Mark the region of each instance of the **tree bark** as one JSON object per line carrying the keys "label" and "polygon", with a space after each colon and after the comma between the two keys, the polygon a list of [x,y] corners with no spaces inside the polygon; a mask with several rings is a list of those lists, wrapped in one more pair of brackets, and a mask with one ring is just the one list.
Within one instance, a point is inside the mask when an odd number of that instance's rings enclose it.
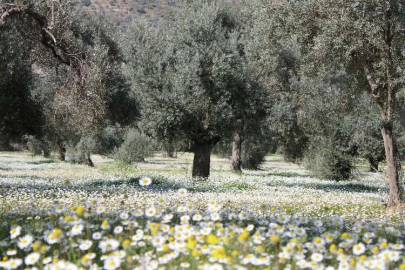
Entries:
{"label": "tree bark", "polygon": [[403,199],[402,194],[403,196],[403,191],[401,185],[401,164],[399,160],[395,143],[393,136],[393,127],[391,123],[390,125],[386,125],[382,127],[381,131],[384,141],[385,152],[386,156],[386,160],[388,168],[389,188],[389,195],[388,208],[396,208],[402,205]]}
{"label": "tree bark", "polygon": [[232,170],[240,172],[241,171],[242,161],[242,157],[241,153],[242,149],[242,136],[240,130],[236,130],[234,133],[233,140],[232,154],[231,167]]}
{"label": "tree bark", "polygon": [[51,156],[51,152],[49,148],[45,147],[43,150],[43,155],[45,158],[49,158]]}
{"label": "tree bark", "polygon": [[212,149],[219,140],[220,139],[213,139],[211,140],[199,142],[194,142],[194,156],[192,172],[192,177],[195,178],[208,178],[210,173],[210,159],[211,151]]}
{"label": "tree bark", "polygon": [[171,145],[169,145],[166,150],[167,156],[171,158],[175,158],[175,148]]}
{"label": "tree bark", "polygon": [[378,172],[379,166],[379,161],[378,157],[374,156],[369,156],[368,161],[369,159],[370,167],[370,172]]}
{"label": "tree bark", "polygon": [[61,161],[65,161],[66,159],[66,148],[62,146],[60,146],[59,149],[59,160]]}
{"label": "tree bark", "polygon": [[[403,192],[401,184],[401,166],[396,147],[393,132],[393,123],[396,100],[396,94],[397,90],[391,77],[390,66],[386,67],[385,77],[386,85],[378,84],[376,79],[373,76],[372,68],[366,66],[364,69],[369,86],[369,92],[378,106],[380,111],[380,119],[382,122],[381,132],[384,140],[385,155],[388,169],[389,189],[389,195],[388,208],[392,209],[396,209],[402,206],[403,200]],[[392,63],[392,57],[389,49],[388,52],[387,57]],[[389,48],[391,48],[390,43],[387,42]]]}
{"label": "tree bark", "polygon": [[89,167],[94,167],[94,163],[92,162],[90,154],[88,154],[86,158],[86,165],[91,166]]}

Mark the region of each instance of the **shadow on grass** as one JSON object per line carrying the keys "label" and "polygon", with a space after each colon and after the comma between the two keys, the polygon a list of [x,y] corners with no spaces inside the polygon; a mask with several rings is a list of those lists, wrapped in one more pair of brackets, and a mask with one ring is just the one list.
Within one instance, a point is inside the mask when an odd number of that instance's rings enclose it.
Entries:
{"label": "shadow on grass", "polygon": [[[21,184],[15,183],[2,183],[1,187],[6,189],[11,188],[33,188],[37,190],[48,190],[58,188],[62,188],[68,190],[81,190],[85,189],[91,191],[96,191],[100,189],[112,187],[117,187],[125,185],[140,191],[144,190],[150,192],[176,191],[181,188],[186,188],[191,192],[213,192],[213,186],[211,181],[196,180],[186,185],[179,182],[174,182],[163,176],[158,176],[152,177],[152,183],[149,187],[144,188],[139,185],[140,176],[119,178],[115,180],[99,179],[88,181],[71,183],[65,185],[62,178],[58,179],[45,177],[40,177],[33,175],[14,175],[0,174],[0,178],[20,179],[29,181],[21,181]],[[333,191],[341,191],[357,193],[376,193],[380,191],[388,192],[388,188],[381,188],[359,183],[342,182],[330,183],[290,183],[276,180],[262,184],[271,187],[287,187],[285,188],[299,187],[309,189],[321,190],[326,192]],[[225,191],[229,190],[242,191],[257,189],[257,187],[247,182],[235,181],[229,181],[220,186],[215,186],[216,191]],[[283,173],[284,177],[297,177],[296,173]],[[271,175],[280,176],[279,172]]]}
{"label": "shadow on grass", "polygon": [[273,182],[269,182],[266,186],[277,187],[301,187],[311,189],[326,191],[326,192],[333,191],[343,191],[355,193],[360,193],[364,192],[369,193],[376,193],[380,191],[388,192],[388,188],[381,188],[358,183],[332,183],[334,184],[328,183],[313,183],[309,184],[297,183],[287,183]]}
{"label": "shadow on grass", "polygon": [[168,161],[166,160],[155,160],[151,161],[142,162],[145,164],[164,165],[168,166],[179,165],[189,165],[192,163],[188,162],[178,162],[168,163]]}
{"label": "shadow on grass", "polygon": [[[49,190],[60,189],[73,192],[86,190],[90,192],[97,191],[110,188],[126,186],[141,192],[159,193],[167,191],[177,192],[181,188],[185,188],[190,192],[211,192],[240,191],[252,190],[258,188],[248,183],[237,181],[229,181],[220,186],[215,186],[214,188],[212,181],[200,180],[195,180],[186,184],[179,182],[174,182],[163,176],[156,176],[152,177],[152,185],[145,187],[139,185],[140,176],[119,178],[115,180],[102,179],[96,179],[82,182],[76,181],[73,183],[65,184],[63,179],[48,178],[35,176],[19,175],[13,175],[13,178],[25,179],[29,181],[21,181],[21,184],[16,181],[9,183],[1,183],[2,193],[7,193],[7,190],[12,189],[32,189],[33,191],[48,192]],[[0,174],[0,178],[10,178],[10,176]]]}
{"label": "shadow on grass", "polygon": [[303,175],[298,173],[282,172],[276,173],[278,172],[273,172],[275,173],[270,173],[262,175],[260,176],[275,176],[291,178],[296,177],[305,178],[309,178],[314,176],[308,175]]}
{"label": "shadow on grass", "polygon": [[31,161],[26,161],[24,162],[25,164],[36,165],[46,164],[57,163],[58,161],[50,159],[49,160],[45,160]]}
{"label": "shadow on grass", "polygon": [[38,180],[45,180],[50,181],[55,178],[45,177],[41,177],[34,175],[14,175],[0,174],[0,178],[12,178],[10,179],[19,178],[23,179]]}
{"label": "shadow on grass", "polygon": [[0,171],[12,171],[12,169],[8,167],[4,166],[0,166]]}

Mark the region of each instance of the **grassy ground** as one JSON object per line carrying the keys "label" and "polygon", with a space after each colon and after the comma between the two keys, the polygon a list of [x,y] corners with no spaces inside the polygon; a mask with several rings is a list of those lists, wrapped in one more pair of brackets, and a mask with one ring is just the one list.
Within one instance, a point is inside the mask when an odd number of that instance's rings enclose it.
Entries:
{"label": "grassy ground", "polygon": [[[188,268],[195,269],[262,269],[266,267],[297,269],[302,268],[322,269],[328,266],[343,269],[388,269],[405,268],[403,252],[405,230],[404,213],[389,213],[385,208],[388,189],[384,173],[373,174],[360,167],[354,180],[343,182],[336,182],[313,178],[308,171],[297,165],[284,162],[280,156],[268,156],[260,171],[246,170],[238,174],[230,171],[228,159],[212,157],[211,178],[202,182],[190,178],[192,154],[182,153],[175,160],[158,155],[143,163],[127,166],[99,156],[93,156],[95,168],[32,156],[28,153],[13,153],[1,152],[0,157],[0,257],[0,268],[12,269],[25,266],[49,269],[56,267],[63,269],[91,268],[118,269],[156,269],[160,267],[168,269]],[[153,181],[150,185],[142,186],[139,181],[148,177]]]}
{"label": "grassy ground", "polygon": [[[376,174],[358,171],[357,179],[346,182],[337,182],[317,179],[310,176],[310,173],[298,165],[284,162],[280,156],[269,156],[259,171],[244,170],[242,175],[230,172],[228,159],[213,157],[210,180],[205,181],[195,181],[190,177],[192,154],[180,153],[177,159],[166,158],[160,155],[133,166],[127,166],[99,156],[94,156],[95,168],[79,165],[73,165],[39,157],[33,157],[28,153],[0,153],[0,211],[19,211],[29,209],[38,209],[51,206],[55,198],[67,204],[75,204],[78,200],[101,199],[103,205],[112,209],[117,209],[123,206],[130,208],[152,205],[159,198],[164,198],[169,206],[174,192],[179,188],[187,188],[192,195],[189,202],[195,207],[203,206],[208,199],[217,199],[223,204],[238,208],[244,208],[248,203],[250,211],[260,210],[260,205],[265,204],[293,213],[304,214],[311,217],[338,215],[346,219],[361,220],[369,219],[395,220],[402,217],[400,213],[390,214],[385,208],[388,188],[383,172]],[[140,188],[136,180],[143,176],[149,176],[155,181],[146,191]]]}

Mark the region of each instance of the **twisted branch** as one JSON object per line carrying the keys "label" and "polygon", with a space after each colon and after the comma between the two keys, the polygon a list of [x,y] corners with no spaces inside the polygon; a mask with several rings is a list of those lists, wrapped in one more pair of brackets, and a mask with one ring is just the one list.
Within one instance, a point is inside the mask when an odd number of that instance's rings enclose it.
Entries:
{"label": "twisted branch", "polygon": [[71,53],[60,43],[52,32],[52,27],[48,25],[48,20],[46,17],[27,6],[11,4],[0,4],[0,28],[5,25],[8,19],[13,16],[26,15],[35,20],[40,28],[41,34],[42,37],[40,41],[46,48],[50,49],[54,57],[55,57],[62,63],[68,65],[72,65],[72,57],[77,58],[79,54],[84,60],[84,55],[79,53]]}

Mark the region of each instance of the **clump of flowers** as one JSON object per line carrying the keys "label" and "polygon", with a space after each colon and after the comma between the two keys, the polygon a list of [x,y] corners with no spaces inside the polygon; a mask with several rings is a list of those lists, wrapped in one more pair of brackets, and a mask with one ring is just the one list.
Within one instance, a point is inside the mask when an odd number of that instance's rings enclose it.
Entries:
{"label": "clump of flowers", "polygon": [[[1,255],[0,268],[9,269],[25,268],[38,269],[132,269],[175,269],[180,268],[203,269],[236,269],[289,268],[294,267],[301,269],[405,269],[404,242],[405,227],[403,223],[396,226],[384,226],[368,222],[352,224],[337,216],[321,219],[312,219],[301,216],[288,214],[265,205],[261,216],[255,215],[246,210],[237,210],[224,207],[215,200],[206,201],[206,209],[196,209],[184,204],[184,198],[190,195],[185,188],[177,191],[178,204],[165,209],[160,203],[140,209],[127,209],[123,208],[118,211],[108,211],[95,200],[69,208],[57,204],[45,214],[26,223],[22,217],[16,216],[16,221],[6,220],[9,231],[6,237],[0,240],[0,251]],[[145,187],[151,184],[152,180],[146,177],[139,180],[139,184]]]}

